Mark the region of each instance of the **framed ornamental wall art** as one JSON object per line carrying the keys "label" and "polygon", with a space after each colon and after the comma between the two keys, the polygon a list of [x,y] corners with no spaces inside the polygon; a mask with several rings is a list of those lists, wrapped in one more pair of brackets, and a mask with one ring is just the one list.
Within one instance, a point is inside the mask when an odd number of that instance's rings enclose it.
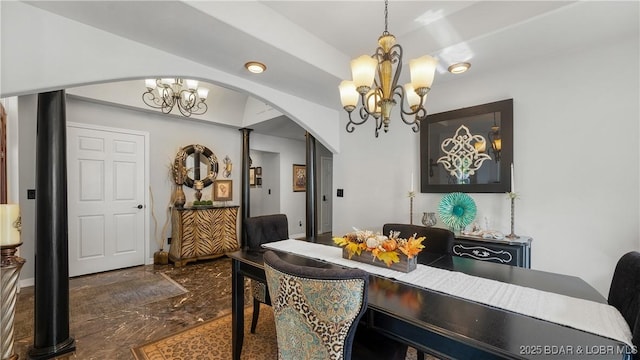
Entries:
{"label": "framed ornamental wall art", "polygon": [[302,192],[306,191],[306,184],[307,180],[306,173],[306,165],[294,164],[293,167],[293,180],[292,178],[293,186],[293,192]]}

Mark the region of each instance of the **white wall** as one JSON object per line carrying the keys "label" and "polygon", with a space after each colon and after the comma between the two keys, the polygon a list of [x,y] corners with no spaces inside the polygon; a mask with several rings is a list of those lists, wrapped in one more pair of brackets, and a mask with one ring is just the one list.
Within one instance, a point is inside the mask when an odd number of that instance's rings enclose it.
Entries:
{"label": "white wall", "polygon": [[[621,255],[630,250],[640,250],[639,211],[640,149],[638,143],[640,111],[639,68],[628,64],[639,64],[638,36],[606,46],[555,58],[531,59],[530,63],[481,77],[474,76],[472,67],[463,82],[435,83],[427,101],[429,112],[434,113],[510,98],[514,98],[514,158],[516,190],[520,194],[515,211],[515,233],[533,236],[532,268],[578,276],[584,279],[606,296],[615,264]],[[334,156],[334,188],[345,188],[345,198],[334,198],[334,233],[342,233],[354,226],[379,230],[384,222],[409,222],[409,200],[406,196],[410,183],[409,176],[413,171],[417,185],[419,166],[419,136],[395,118],[392,122],[390,132],[374,139],[372,124],[360,125],[353,134],[341,133],[342,152]],[[478,207],[478,218],[489,217],[493,228],[509,233],[509,203],[505,194],[471,194]],[[414,223],[420,223],[422,211],[435,211],[443,194],[417,194],[414,205]]]}
{"label": "white wall", "polygon": [[[289,227],[289,236],[294,237],[305,236],[306,220],[306,197],[305,192],[293,192],[292,164],[306,164],[306,149],[305,142],[301,141],[258,134],[251,133],[250,138],[250,146],[252,151],[275,153],[279,154],[279,176],[280,212],[287,215]],[[265,167],[263,167],[263,175],[265,172]],[[264,185],[261,191],[265,191]]]}
{"label": "white wall", "polygon": [[281,209],[280,203],[282,190],[280,184],[282,180],[280,171],[281,165],[280,158],[280,154],[268,152],[262,152],[263,156],[262,161],[262,193],[261,195],[263,200],[262,209],[263,214],[271,214],[280,213]]}
{"label": "white wall", "polygon": [[[203,144],[212,150],[221,164],[224,157],[228,155],[234,164],[241,164],[241,133],[236,129],[181,117],[176,119],[157,113],[151,113],[91,102],[71,96],[67,96],[66,121],[148,132],[150,145],[150,184],[154,198],[154,210],[158,223],[158,231],[154,236],[154,226],[152,220],[146,240],[151,252],[156,251],[158,247],[155,236],[159,237],[163,225],[166,219],[166,211],[173,189],[173,184],[169,174],[169,166],[180,148],[192,144]],[[21,278],[28,282],[34,275],[35,217],[35,200],[26,200],[26,189],[35,187],[35,147],[37,96],[22,96],[19,101],[20,149],[20,201],[23,220],[23,228],[22,239],[24,244],[21,248],[22,255],[27,261],[21,273]],[[240,205],[240,166],[235,165],[229,178],[233,183],[233,199],[225,205]],[[195,198],[193,189],[184,187],[188,203],[192,202]],[[202,199],[212,199],[211,186],[203,190]],[[171,234],[169,224],[167,236]],[[168,250],[165,237],[163,242]]]}
{"label": "white wall", "polygon": [[261,185],[257,185],[256,179],[256,186],[250,187],[250,216],[257,216],[275,214],[281,213],[280,200],[281,187],[280,184],[280,154],[261,151],[251,150],[250,154],[252,161],[252,166],[256,168],[259,167],[263,170],[261,175],[256,175],[256,178],[260,178],[262,182]]}
{"label": "white wall", "polygon": [[[22,223],[21,234],[21,239],[23,244],[19,249],[21,257],[25,258],[26,262],[23,267],[20,274],[21,279],[31,279],[25,285],[33,285],[34,269],[35,237],[35,200],[27,200],[27,189],[35,189],[36,179],[36,162],[35,158],[36,148],[36,128],[37,106],[37,96],[22,96],[18,98],[18,109],[17,114],[14,114],[13,121],[17,122],[19,130],[18,131],[19,166],[17,170],[18,174],[18,192]],[[9,168],[9,173],[16,171],[16,167]]]}

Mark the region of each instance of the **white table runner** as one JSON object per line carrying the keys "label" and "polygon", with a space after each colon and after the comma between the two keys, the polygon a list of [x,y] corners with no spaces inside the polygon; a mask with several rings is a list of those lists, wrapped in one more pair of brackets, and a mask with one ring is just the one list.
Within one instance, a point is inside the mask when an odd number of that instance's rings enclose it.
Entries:
{"label": "white table runner", "polygon": [[632,346],[632,335],[628,325],[617,309],[610,305],[501,282],[419,264],[414,271],[406,273],[342,258],[342,248],[297,240],[289,239],[262,245],[264,247],[353,268],[359,268],[367,272],[462,298],[570,327],[620,341]]}

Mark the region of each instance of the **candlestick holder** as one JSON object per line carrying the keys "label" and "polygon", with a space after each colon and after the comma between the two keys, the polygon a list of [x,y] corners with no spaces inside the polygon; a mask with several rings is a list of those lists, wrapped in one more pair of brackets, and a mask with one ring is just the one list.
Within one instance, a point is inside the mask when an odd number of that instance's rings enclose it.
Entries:
{"label": "candlestick holder", "polygon": [[413,224],[413,200],[415,196],[415,192],[413,191],[409,191],[408,196],[410,200],[410,224]]}
{"label": "candlestick holder", "polygon": [[507,194],[510,200],[511,204],[510,216],[511,230],[510,234],[505,237],[511,239],[516,239],[520,237],[514,233],[514,216],[515,200],[518,196],[516,192],[511,192],[507,193]]}
{"label": "candlestick holder", "polygon": [[14,328],[15,308],[17,296],[17,286],[20,271],[26,260],[15,255],[17,248],[23,243],[19,243],[10,245],[2,245],[0,248],[0,283],[1,287],[0,318],[0,337],[1,341],[0,348],[0,358],[4,360],[17,360],[19,356],[14,352]]}

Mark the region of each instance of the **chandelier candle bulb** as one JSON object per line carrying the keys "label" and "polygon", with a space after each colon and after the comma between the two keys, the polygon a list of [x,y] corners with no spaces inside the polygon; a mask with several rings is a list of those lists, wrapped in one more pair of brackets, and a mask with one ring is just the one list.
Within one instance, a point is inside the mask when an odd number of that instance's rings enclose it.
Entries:
{"label": "chandelier candle bulb", "polygon": [[0,204],[0,245],[3,246],[15,245],[20,244],[20,212],[18,204]]}

